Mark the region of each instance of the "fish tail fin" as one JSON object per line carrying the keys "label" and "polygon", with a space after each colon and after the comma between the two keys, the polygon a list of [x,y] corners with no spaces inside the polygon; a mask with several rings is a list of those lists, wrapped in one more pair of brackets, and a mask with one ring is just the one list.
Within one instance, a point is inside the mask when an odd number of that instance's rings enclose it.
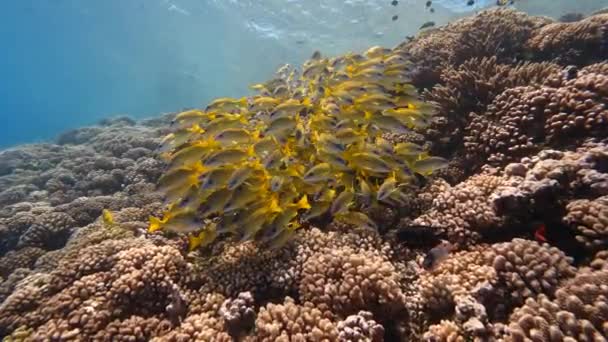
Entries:
{"label": "fish tail fin", "polygon": [[297,203],[297,205],[296,205],[298,209],[310,209],[311,207],[308,201],[308,199],[306,195],[304,195]]}
{"label": "fish tail fin", "polygon": [[153,216],[150,216],[149,219],[150,223],[148,228],[148,232],[151,233],[152,233],[160,229],[161,229],[161,224],[162,222],[157,218]]}
{"label": "fish tail fin", "polygon": [[201,245],[203,239],[202,236],[205,233],[203,232],[202,232],[197,235],[189,235],[188,240],[188,251],[190,252],[194,250]]}

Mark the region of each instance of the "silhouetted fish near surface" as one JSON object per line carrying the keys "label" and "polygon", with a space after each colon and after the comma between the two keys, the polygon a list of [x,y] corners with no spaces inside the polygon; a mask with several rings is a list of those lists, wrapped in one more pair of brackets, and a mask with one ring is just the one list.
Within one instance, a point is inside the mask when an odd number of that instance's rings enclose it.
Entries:
{"label": "silhouetted fish near surface", "polygon": [[426,22],[419,28],[420,30],[428,28],[433,27],[435,26],[435,22],[431,21],[427,21],[429,22]]}
{"label": "silhouetted fish near surface", "polygon": [[471,6],[475,4],[475,1],[474,0],[470,0],[467,2],[467,6]]}
{"label": "silhouetted fish near surface", "polygon": [[397,6],[399,2],[397,0],[393,0],[391,3],[392,6]]}
{"label": "silhouetted fish near surface", "polygon": [[430,1],[427,1],[425,5],[427,8],[431,6],[432,5],[432,1],[428,0]]}
{"label": "silhouetted fish near surface", "polygon": [[398,15],[394,15],[392,18],[392,21],[394,21],[398,20],[399,16]]}

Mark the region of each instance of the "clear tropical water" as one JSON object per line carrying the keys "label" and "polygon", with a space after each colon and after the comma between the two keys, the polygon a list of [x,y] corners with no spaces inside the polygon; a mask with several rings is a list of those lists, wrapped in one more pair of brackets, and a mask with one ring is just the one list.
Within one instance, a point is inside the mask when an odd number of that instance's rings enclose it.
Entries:
{"label": "clear tropical water", "polygon": [[[300,64],[316,49],[331,55],[353,50],[361,50],[373,45],[392,46],[415,33],[423,22],[432,21],[441,24],[493,4],[491,0],[478,0],[472,7],[460,0],[436,0],[433,5],[435,12],[430,14],[423,0],[403,0],[393,7],[388,0],[248,0],[117,0],[95,1],[69,0],[21,0],[4,2],[0,19],[0,41],[3,51],[0,61],[0,146],[51,139],[63,130],[94,123],[102,118],[120,115],[144,117],[201,105],[217,96],[237,96],[248,94],[247,84],[268,79],[277,67],[285,63]],[[515,7],[533,14],[557,17],[568,12],[588,13],[608,5],[608,1],[592,0],[572,0],[550,1],[521,0],[515,3]],[[393,15],[399,15],[399,20],[391,21]]]}

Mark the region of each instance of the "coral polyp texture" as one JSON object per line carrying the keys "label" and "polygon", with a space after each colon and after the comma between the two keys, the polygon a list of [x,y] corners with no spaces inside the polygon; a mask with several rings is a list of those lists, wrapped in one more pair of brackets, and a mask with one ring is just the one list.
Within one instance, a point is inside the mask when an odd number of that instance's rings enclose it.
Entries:
{"label": "coral polyp texture", "polygon": [[600,14],[570,22],[558,22],[499,7],[419,34],[393,49],[377,47],[328,59],[317,53],[300,68],[282,67],[272,80],[254,85],[255,96],[217,99],[205,107],[142,121],[121,117],[61,134],[54,143],[18,146],[0,152],[0,334],[8,341],[603,341],[608,339],[608,68],[606,57],[608,16]]}

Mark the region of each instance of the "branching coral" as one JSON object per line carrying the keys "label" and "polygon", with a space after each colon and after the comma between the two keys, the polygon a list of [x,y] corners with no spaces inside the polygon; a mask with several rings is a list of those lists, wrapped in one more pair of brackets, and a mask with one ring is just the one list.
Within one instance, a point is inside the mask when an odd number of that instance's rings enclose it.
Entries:
{"label": "branching coral", "polygon": [[400,46],[412,54],[421,69],[418,77],[414,79],[417,84],[426,85],[435,83],[439,80],[442,70],[458,65],[473,57],[477,58],[496,56],[499,62],[510,61],[515,57],[523,54],[526,40],[533,34],[535,29],[550,23],[547,19],[539,17],[530,17],[523,13],[508,9],[492,9],[482,12],[476,16],[462,19],[431,32],[422,34],[412,42]]}
{"label": "branching coral", "polygon": [[526,49],[532,53],[536,59],[540,59],[549,60],[556,59],[562,64],[585,64],[600,60],[605,59],[608,54],[608,14],[599,14],[587,18],[583,20],[571,23],[551,23],[535,31],[532,36],[526,43]]}

